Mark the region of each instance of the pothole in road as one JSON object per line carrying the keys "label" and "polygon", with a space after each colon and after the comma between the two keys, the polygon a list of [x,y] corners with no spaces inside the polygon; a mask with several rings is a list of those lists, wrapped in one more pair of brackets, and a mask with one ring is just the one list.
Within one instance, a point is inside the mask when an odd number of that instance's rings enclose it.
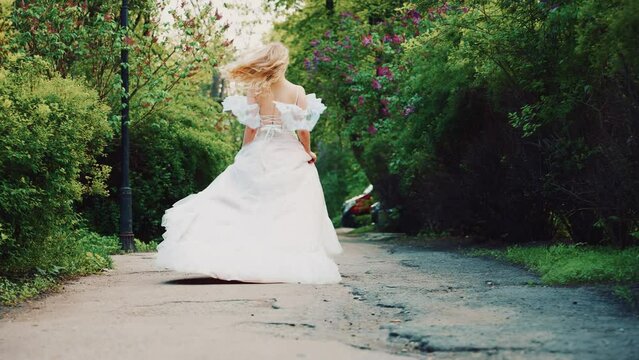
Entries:
{"label": "pothole in road", "polygon": [[377,303],[376,305],[377,307],[388,308],[395,308],[404,309],[405,307],[405,305],[401,304],[393,304]]}
{"label": "pothole in road", "polygon": [[314,329],[316,326],[312,324],[307,323],[303,323],[283,322],[261,322],[261,324],[276,326],[300,327]]}
{"label": "pothole in road", "polygon": [[401,260],[400,263],[403,266],[414,268],[418,268],[421,266],[417,264],[416,264],[410,260]]}

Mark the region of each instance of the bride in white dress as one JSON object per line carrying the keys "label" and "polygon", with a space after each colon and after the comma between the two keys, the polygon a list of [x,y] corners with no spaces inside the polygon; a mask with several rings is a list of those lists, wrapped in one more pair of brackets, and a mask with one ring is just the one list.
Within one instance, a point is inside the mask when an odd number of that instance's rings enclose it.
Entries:
{"label": "bride in white dress", "polygon": [[158,250],[156,265],[181,272],[205,274],[219,279],[251,282],[336,283],[342,280],[337,266],[331,257],[342,251],[327,211],[318,173],[314,164],[317,156],[310,150],[310,133],[326,106],[313,94],[306,94],[303,88],[286,80],[285,73],[288,63],[288,50],[280,43],[272,43],[250,54],[227,68],[228,77],[248,87],[247,96],[229,96],[222,103],[224,111],[229,111],[245,126],[243,146],[236,156],[234,162],[205,189],[182,199],[165,212],[162,223],[166,230]]}

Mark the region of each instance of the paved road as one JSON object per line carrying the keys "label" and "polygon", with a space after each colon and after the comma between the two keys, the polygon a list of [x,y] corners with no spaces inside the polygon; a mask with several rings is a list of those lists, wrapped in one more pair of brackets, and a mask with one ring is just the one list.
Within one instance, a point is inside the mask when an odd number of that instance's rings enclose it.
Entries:
{"label": "paved road", "polygon": [[337,285],[251,284],[229,283],[202,277],[155,270],[152,265],[154,253],[115,256],[115,269],[104,274],[80,279],[67,285],[63,291],[9,312],[0,321],[0,359],[11,359],[318,359],[639,359],[639,317],[624,310],[622,305],[601,291],[587,288],[555,288],[539,286],[537,278],[520,269],[483,259],[469,258],[453,253],[402,244],[395,242],[341,237],[346,252],[337,259],[345,282]]}

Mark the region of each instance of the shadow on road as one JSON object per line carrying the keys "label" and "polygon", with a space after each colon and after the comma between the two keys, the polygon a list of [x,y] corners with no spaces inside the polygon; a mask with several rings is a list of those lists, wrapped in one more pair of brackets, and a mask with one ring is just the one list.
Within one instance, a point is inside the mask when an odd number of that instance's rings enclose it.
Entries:
{"label": "shadow on road", "polygon": [[163,284],[172,285],[230,285],[253,284],[260,284],[262,283],[247,282],[232,280],[230,281],[218,279],[211,277],[198,277],[196,278],[192,278],[176,279],[163,282]]}

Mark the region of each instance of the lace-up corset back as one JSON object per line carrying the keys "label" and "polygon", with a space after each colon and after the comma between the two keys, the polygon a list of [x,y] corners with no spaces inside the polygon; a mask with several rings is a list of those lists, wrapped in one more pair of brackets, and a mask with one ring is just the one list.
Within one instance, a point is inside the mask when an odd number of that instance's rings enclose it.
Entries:
{"label": "lace-up corset back", "polygon": [[285,103],[275,100],[270,103],[263,104],[268,111],[261,110],[259,104],[249,100],[246,96],[234,95],[226,97],[222,103],[223,111],[231,111],[236,118],[238,122],[251,128],[256,129],[266,127],[273,129],[278,128],[289,131],[302,130],[311,131],[316,124],[321,114],[325,111],[326,107],[316,95],[312,93],[305,95],[305,110],[298,106],[300,90],[296,95],[296,103]]}
{"label": "lace-up corset back", "polygon": [[[283,124],[281,112],[277,108],[276,104],[278,101],[274,99],[270,102],[272,106],[269,114],[260,114],[260,127],[271,126],[278,126],[282,128]],[[295,103],[292,105],[298,106],[299,96],[299,90],[296,90],[296,96]]]}

